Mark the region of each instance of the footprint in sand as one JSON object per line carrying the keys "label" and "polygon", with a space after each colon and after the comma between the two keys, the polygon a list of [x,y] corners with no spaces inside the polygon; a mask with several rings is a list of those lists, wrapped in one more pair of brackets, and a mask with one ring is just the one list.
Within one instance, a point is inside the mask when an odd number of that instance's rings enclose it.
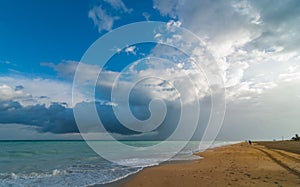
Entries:
{"label": "footprint in sand", "polygon": [[250,177],[251,175],[247,173],[246,173],[243,175]]}

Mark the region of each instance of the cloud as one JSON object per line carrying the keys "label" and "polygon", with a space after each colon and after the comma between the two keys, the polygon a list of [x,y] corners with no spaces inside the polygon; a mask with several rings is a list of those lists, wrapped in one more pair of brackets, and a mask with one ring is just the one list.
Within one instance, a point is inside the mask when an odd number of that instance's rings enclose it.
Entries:
{"label": "cloud", "polygon": [[[186,74],[195,74],[194,79],[200,79],[200,76],[196,76],[198,72],[191,69],[186,70],[182,66],[181,68],[170,66],[164,62],[156,61],[148,61],[146,60],[142,62],[137,62],[129,66],[127,70],[123,71],[120,77],[118,77],[120,72],[105,70],[100,71],[100,68],[96,65],[90,65],[82,63],[80,68],[77,73],[78,73],[79,86],[83,86],[83,91],[85,86],[91,86],[86,82],[92,82],[92,79],[99,75],[96,92],[96,97],[98,94],[98,99],[107,101],[111,99],[111,91],[114,86],[116,78],[119,78],[118,81],[120,92],[121,93],[132,86],[134,81],[149,76],[154,77],[158,77],[162,75],[165,79],[170,81],[170,83],[181,82],[186,85],[190,85],[184,82],[190,82],[188,75]],[[145,104],[152,98],[161,98],[172,101],[178,98],[178,93],[176,93],[170,84],[159,79],[153,80],[146,80],[136,86],[133,97]],[[42,65],[50,67],[57,71],[58,75],[67,79],[73,80],[75,71],[79,62],[70,61],[66,61],[56,65],[52,63],[42,63]],[[130,46],[125,49],[125,52],[130,53],[135,53],[135,46]],[[189,98],[193,100],[193,97]]]}
{"label": "cloud", "polygon": [[145,59],[136,61],[120,72],[113,72],[104,70],[100,73],[97,85],[96,94],[100,99],[111,100],[112,89],[114,89],[118,96],[122,98],[117,105],[127,102],[129,100],[123,96],[125,95],[119,95],[126,93],[128,89],[132,89],[131,94],[132,102],[138,105],[147,105],[151,99],[162,99],[172,105],[172,102],[181,99],[182,104],[192,103],[209,95],[209,90],[208,83],[204,74],[190,64],[192,62],[186,61],[185,63],[179,64],[172,63],[166,60],[162,60],[155,58],[147,58]]}
{"label": "cloud", "polygon": [[50,67],[51,68],[57,72],[58,76],[67,80],[69,80],[73,81],[75,74],[76,70],[78,72],[77,74],[81,77],[78,77],[78,78],[82,84],[87,84],[91,81],[91,77],[96,77],[101,70],[101,68],[97,65],[93,65],[81,63],[80,67],[81,68],[77,69],[79,62],[70,60],[66,60],[59,63],[57,64],[46,62],[41,63],[42,66]]}
{"label": "cloud", "polygon": [[0,60],[0,64],[3,64],[7,65],[11,64],[11,62],[7,60]]}
{"label": "cloud", "polygon": [[[135,132],[127,129],[117,120],[112,109],[116,104],[110,101],[110,96],[108,91],[90,102],[83,97],[72,105],[71,97],[72,93],[72,87],[71,83],[45,79],[37,78],[32,79],[21,77],[0,77],[0,82],[6,82],[1,86],[0,113],[0,126],[12,124],[17,124],[30,127],[37,132],[42,133],[67,134],[79,132],[73,115],[74,106],[78,110],[82,110],[84,114],[84,119],[86,123],[82,133],[93,133],[98,132],[95,126],[100,126],[92,120],[89,112],[86,113],[86,108],[94,102],[96,102],[98,112],[106,130],[118,138],[127,139],[133,136],[132,138],[141,138],[157,136],[162,136],[163,132],[160,133],[154,132],[144,134]],[[67,62],[58,65],[50,64],[43,64],[50,66],[59,72],[60,76],[71,78],[74,70],[77,64],[76,62]],[[146,119],[149,113],[146,101],[143,101],[141,105],[136,102],[132,102],[132,107],[136,114],[142,119]],[[106,78],[98,86],[107,89],[111,89],[112,83],[117,73],[104,71],[102,75]],[[96,69],[92,66],[83,65],[82,73],[86,74]],[[127,86],[131,83],[125,81],[121,83]],[[103,128],[101,133],[106,132]],[[136,93],[135,96],[137,96],[141,93]],[[88,78],[84,76],[84,81]],[[165,124],[171,124],[167,122]]]}
{"label": "cloud", "polygon": [[128,9],[125,5],[122,0],[103,0],[106,2],[110,4],[113,9],[125,12],[126,13],[130,13],[134,10],[131,9]]}
{"label": "cloud", "polygon": [[[188,105],[193,104],[196,100],[203,99],[207,94],[208,90],[205,91],[205,85],[201,86],[198,90],[191,88],[193,79],[196,82],[204,77],[186,62],[181,64],[171,64],[166,61],[144,59],[131,64],[120,73],[107,70],[102,70],[99,76],[95,94],[97,98],[90,98],[92,101],[95,100],[102,106],[96,107],[102,123],[109,124],[104,127],[110,132],[116,133],[115,136],[120,137],[119,135],[128,135],[127,139],[130,138],[148,138],[148,139],[168,137],[173,131],[176,126],[180,112],[180,102],[187,107]],[[126,103],[130,103],[130,110],[135,117],[142,120],[148,119],[150,115],[149,110],[149,104],[152,99],[160,99],[164,101],[168,110],[167,116],[159,128],[148,134],[143,134],[131,131],[126,128],[115,118],[112,106],[118,107],[121,111],[121,115],[128,115],[123,108],[127,107]],[[90,116],[88,109],[91,104],[90,102],[81,102],[76,105],[75,109],[80,110],[82,114],[82,118],[89,132],[94,132],[96,124],[94,118]],[[57,65],[51,64],[44,64],[56,70],[61,77],[72,77],[74,67],[78,64],[75,62],[63,62]],[[84,68],[79,72],[85,80],[91,79],[89,71],[95,71],[95,67],[85,64],[81,64]],[[92,86],[87,84],[80,84],[80,90],[84,92],[86,86]],[[129,98],[124,97],[124,93],[132,87]],[[111,96],[113,87],[116,90],[117,96],[112,98]],[[135,123],[128,118],[127,124],[131,124]],[[174,86],[175,84],[180,91],[179,93]],[[104,103],[99,101],[106,101]],[[151,76],[149,78],[143,78]]]}
{"label": "cloud", "polygon": [[182,22],[180,21],[169,20],[171,21],[167,22],[166,27],[169,31],[172,25],[173,28],[174,27],[180,27],[182,24]]}
{"label": "cloud", "polygon": [[153,7],[154,9],[158,9],[163,16],[170,16],[172,18],[177,18],[178,14],[177,13],[178,7],[184,4],[184,2],[182,1],[177,1],[167,0],[163,1],[155,0],[153,2]]}
{"label": "cloud", "polygon": [[[44,105],[39,105],[23,106],[19,103],[14,101],[0,101],[0,129],[10,129],[16,124],[21,130],[31,134],[37,134],[36,138],[45,139],[48,137],[52,138],[56,137],[67,138],[80,138],[76,136],[79,132],[73,113],[73,109],[64,106],[58,103],[52,103],[48,108]],[[155,139],[158,137],[163,137],[167,136],[171,126],[170,120],[174,122],[175,118],[170,115],[169,116],[162,126],[162,130],[159,130],[143,133],[136,132],[128,129],[121,124],[115,117],[111,107],[97,102],[96,105],[97,111],[104,126],[99,128],[99,124],[94,120],[94,116],[91,116],[88,110],[93,103],[83,102],[76,105],[76,109],[80,111],[82,116],[81,122],[84,122],[84,126],[80,126],[80,132],[88,136],[92,139],[107,139],[107,131],[112,136],[118,139]],[[141,109],[145,110],[144,106],[137,107],[136,110],[140,111]],[[61,135],[65,134],[65,136],[54,136],[50,134],[56,134]],[[45,138],[41,138],[41,133],[45,134]],[[1,136],[1,139],[5,139],[6,136]],[[172,129],[176,127],[173,125]],[[38,133],[34,133],[35,130]],[[20,136],[24,138],[25,136]]]}
{"label": "cloud", "polygon": [[[251,1],[251,5],[256,8],[259,12],[261,19],[263,22],[263,28],[261,36],[251,43],[251,44],[256,46],[261,49],[263,48],[268,50],[275,46],[282,47],[283,51],[282,52],[298,51],[299,47],[298,42],[299,44],[300,38],[297,34],[299,29],[299,24],[296,24],[300,21],[300,17],[299,13],[300,9],[300,5],[299,1],[293,0],[289,0],[284,2],[263,1]],[[263,8],[271,3],[273,4],[267,9]]]}
{"label": "cloud", "polygon": [[[13,101],[0,101],[0,125],[7,124],[22,124],[22,125],[35,127],[35,130],[42,133],[48,132],[56,134],[79,133],[79,131],[74,117],[72,108],[68,108],[59,103],[53,103],[49,106],[41,105],[39,104],[27,106],[22,106],[19,102]],[[135,132],[129,130],[122,126],[116,119],[113,114],[111,107],[107,105],[97,102],[96,104],[98,112],[101,114],[103,123],[109,132],[113,133],[124,134],[135,134]],[[95,121],[89,121],[90,117],[88,113],[83,120],[86,120],[87,123],[81,133],[95,132]],[[87,105],[93,104],[84,102],[75,106],[79,110],[85,110]]]}
{"label": "cloud", "polygon": [[300,82],[282,82],[276,87],[274,87],[263,92],[260,96],[250,100],[240,100],[228,103],[226,114],[222,129],[217,137],[222,140],[244,140],[248,139],[265,140],[281,139],[282,135],[286,139],[290,139],[290,136],[300,131],[299,120],[300,100],[297,96],[300,92]]}
{"label": "cloud", "polygon": [[4,84],[0,85],[0,101],[7,100],[20,99],[30,97],[30,94],[26,93],[25,93],[22,91],[24,87],[19,85],[14,88],[8,85]]}
{"label": "cloud", "polygon": [[[290,0],[287,2],[234,0],[220,1],[167,0],[163,1],[154,0],[153,7],[170,20],[167,25],[170,30],[174,26],[188,28],[200,38],[216,60],[226,88],[227,112],[223,131],[219,137],[224,138],[241,139],[254,137],[260,138],[269,133],[269,139],[272,135],[291,134],[299,130],[297,111],[299,111],[299,63],[300,58],[299,49],[299,2]],[[78,79],[83,89],[79,89],[82,95],[75,106],[70,106],[71,100],[71,85],[78,62],[72,61],[63,61],[57,64],[53,63],[42,63],[41,65],[47,66],[55,70],[62,81],[38,78],[8,77],[0,77],[1,119],[3,123],[23,123],[28,126],[36,128],[41,132],[62,133],[78,133],[70,113],[71,107],[79,107],[85,115],[86,126],[85,133],[93,133],[95,124],[86,108],[93,102],[85,97],[91,93],[84,93],[84,86],[91,86],[91,79],[101,72],[96,88],[96,98],[98,114],[105,123],[105,128],[116,136],[135,136],[140,138],[144,135],[131,131],[122,126],[115,117],[112,110],[112,106],[125,107],[126,102],[130,102],[130,111],[139,119],[147,119],[150,114],[148,104],[154,98],[165,100],[169,112],[161,127],[146,136],[159,138],[168,137],[176,127],[180,113],[179,100],[185,106],[189,106],[199,100],[206,104],[201,106],[201,111],[205,111],[200,121],[196,136],[202,133],[210,112],[209,99],[209,86],[205,77],[193,67],[188,58],[178,51],[157,45],[147,57],[159,57],[167,60],[146,60],[132,64],[125,69],[120,76],[118,82],[114,82],[120,72],[105,70],[95,65],[82,64],[78,74]],[[93,6],[89,12],[89,16],[98,28],[99,32],[111,30],[122,17],[131,12],[122,1],[105,0],[100,4]],[[159,42],[164,40],[168,43],[175,43],[184,36],[177,34],[165,39],[163,33],[157,33],[156,38]],[[111,100],[111,94],[114,87],[121,93],[125,93],[128,88],[133,88],[128,98],[122,97],[118,100]],[[197,57],[200,63],[203,56],[201,48],[191,48],[191,52]],[[139,52],[133,45],[123,50],[129,54],[135,54]],[[46,118],[51,115],[56,124]],[[173,86],[185,91],[179,93]],[[21,112],[27,116],[21,118]],[[211,72],[218,72],[212,68]],[[149,76],[153,78],[142,79]],[[274,129],[270,134],[269,129]]]}
{"label": "cloud", "polygon": [[134,50],[136,50],[136,46],[130,46],[125,48],[125,52],[128,54],[130,53],[134,55],[136,55],[136,51]]}
{"label": "cloud", "polygon": [[149,21],[151,16],[148,12],[144,12],[141,14],[145,17],[146,21]]}
{"label": "cloud", "polygon": [[[204,78],[199,73],[192,68],[188,62],[180,64],[171,64],[166,61],[162,61],[155,59],[150,60],[146,59],[132,64],[123,70],[118,78],[120,72],[115,72],[107,70],[102,70],[100,74],[95,93],[96,98],[89,98],[93,101],[96,100],[98,104],[97,109],[101,121],[105,124],[105,128],[110,132],[115,133],[116,138],[120,135],[128,135],[127,139],[130,138],[146,138],[151,139],[167,137],[173,132],[180,116],[180,100],[187,107],[195,101],[204,97],[207,95],[203,86],[197,90],[191,88],[192,84],[190,79],[196,80]],[[118,107],[121,111],[121,115],[128,115],[122,108],[127,107],[126,103],[130,103],[130,110],[134,116],[142,120],[149,118],[149,104],[152,99],[161,99],[165,101],[168,109],[167,116],[159,128],[148,134],[143,134],[129,130],[122,125],[116,118],[112,109],[112,106]],[[87,133],[97,131],[95,127],[99,126],[91,115],[88,109],[92,102],[78,102],[74,109],[81,111],[82,117]],[[76,63],[63,62],[57,65],[51,64],[43,64],[55,69],[61,77],[72,77],[74,67]],[[95,68],[86,64],[81,65],[88,68],[83,68],[80,74],[84,75],[84,79],[91,79],[88,72],[94,70]],[[111,95],[113,87],[116,90],[117,96],[122,96],[112,100]],[[85,88],[91,86],[87,84],[80,84],[80,91],[84,92]],[[124,93],[132,87],[129,98],[124,98]],[[174,87],[175,84],[180,91],[180,94]],[[131,121],[126,121],[130,124],[136,123]],[[136,80],[141,80],[135,84]],[[143,78],[151,76],[146,79]]]}
{"label": "cloud", "polygon": [[116,16],[112,16],[108,15],[104,9],[103,10],[102,6],[94,6],[88,13],[88,17],[92,19],[94,23],[94,25],[98,27],[98,31],[101,32],[104,30],[105,31],[109,31],[111,30],[113,26],[115,21],[119,19],[121,19],[120,18]]}
{"label": "cloud", "polygon": [[[128,14],[132,12],[133,10],[126,7],[122,0],[105,0],[104,2],[110,6],[104,6],[103,1],[102,4],[93,6],[93,8],[89,10],[88,15],[89,18],[93,20],[95,26],[97,26],[99,32],[112,30],[113,27],[115,22],[116,21],[121,19],[120,15]],[[106,7],[108,8],[103,8]]]}
{"label": "cloud", "polygon": [[292,65],[288,68],[287,72],[285,72],[279,75],[279,80],[281,80],[285,82],[295,82],[300,81],[300,65]]}
{"label": "cloud", "polygon": [[[233,0],[229,1],[192,1],[188,0],[184,1],[155,1],[153,3],[155,9],[157,9],[163,16],[167,16],[182,23],[182,26],[189,29],[201,38],[216,60],[223,76],[225,84],[227,96],[227,100],[232,101],[236,98],[239,99],[245,99],[254,98],[266,91],[280,85],[278,78],[287,80],[291,80],[294,77],[298,77],[297,72],[292,73],[287,71],[289,67],[295,63],[300,55],[298,49],[299,37],[295,35],[299,30],[297,22],[300,18],[299,14],[297,14],[299,7],[299,2],[295,1],[270,3],[269,1],[237,1]],[[261,88],[261,83],[271,85],[273,85]],[[267,10],[262,7],[269,6]]]}
{"label": "cloud", "polygon": [[19,124],[10,123],[8,124],[0,124],[0,139],[3,140],[78,140],[82,138],[79,134],[75,133],[59,134],[55,134],[50,132],[46,132],[42,133],[38,132],[37,127]]}
{"label": "cloud", "polygon": [[55,64],[51,62],[43,62],[39,64],[42,66],[44,66],[49,67],[56,71],[60,77],[64,78],[69,79],[73,78],[75,72],[78,65],[78,62],[72,61],[63,61],[62,63],[56,64]]}
{"label": "cloud", "polygon": [[[300,39],[299,34],[300,5],[299,1],[292,0],[283,2],[281,1],[249,1],[245,0],[241,1],[232,0],[228,1],[194,1],[190,0],[180,1],[159,1],[154,0],[153,5],[161,14],[175,21],[180,21],[183,27],[189,29],[199,37],[204,43],[216,60],[225,83],[227,107],[225,121],[218,139],[235,139],[239,140],[255,138],[260,139],[271,139],[292,134],[300,130],[297,122],[299,119],[295,112],[299,110],[299,68],[298,64],[299,60],[299,45]],[[164,57],[168,51],[166,50],[154,50],[154,54]],[[196,49],[193,54],[199,54]],[[158,39],[162,37],[158,35]]]}
{"label": "cloud", "polygon": [[54,103],[47,107],[44,105],[37,105],[23,106],[19,103],[15,101],[2,101],[0,104],[0,122],[5,124],[12,123],[22,124],[37,127],[38,132],[48,132],[60,134],[65,133],[73,133],[78,131],[76,124],[73,117],[72,109],[66,108],[61,105],[57,103]]}
{"label": "cloud", "polygon": [[16,101],[20,103],[24,106],[39,104],[44,104],[47,106],[51,105],[52,102],[61,103],[65,103],[71,107],[73,103],[75,104],[79,102],[85,101],[85,97],[83,93],[78,93],[77,98],[80,100],[72,102],[72,98],[70,97],[72,94],[72,83],[64,81],[39,78],[41,77],[32,78],[17,76],[7,76],[1,77],[0,75],[0,100],[4,101],[9,100]]}
{"label": "cloud", "polygon": [[19,91],[24,89],[24,87],[25,86],[19,85],[15,87],[15,91]]}

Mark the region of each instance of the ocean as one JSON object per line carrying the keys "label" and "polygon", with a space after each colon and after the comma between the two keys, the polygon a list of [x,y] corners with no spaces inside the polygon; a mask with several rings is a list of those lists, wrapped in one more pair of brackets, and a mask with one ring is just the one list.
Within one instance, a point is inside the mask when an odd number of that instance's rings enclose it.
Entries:
{"label": "ocean", "polygon": [[[147,158],[140,159],[134,158],[123,160],[120,162],[129,162],[135,167],[123,166],[112,163],[102,158],[97,154],[83,141],[0,141],[0,186],[26,186],[53,186],[57,187],[64,186],[88,186],[96,184],[105,184],[122,179],[141,170],[146,167],[159,164],[154,162],[151,155]],[[201,158],[192,154],[198,151],[199,142],[193,141],[188,144],[183,150],[170,160],[191,160]],[[137,144],[140,146],[152,144],[148,141],[130,141],[131,145]],[[220,146],[234,143],[236,142],[221,142],[215,141],[210,147]],[[115,151],[115,154],[124,154],[117,151],[119,150],[110,150],[109,141],[103,143],[108,144],[107,151]]]}

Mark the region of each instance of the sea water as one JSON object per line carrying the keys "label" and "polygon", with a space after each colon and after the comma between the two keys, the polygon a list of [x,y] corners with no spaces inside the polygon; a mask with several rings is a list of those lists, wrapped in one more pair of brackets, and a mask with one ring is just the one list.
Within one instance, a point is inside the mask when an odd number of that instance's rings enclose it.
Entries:
{"label": "sea water", "polygon": [[[150,154],[148,158],[130,158],[125,160],[121,160],[120,163],[125,162],[134,165],[134,167],[123,166],[108,161],[102,158],[97,154],[83,141],[0,141],[0,186],[57,186],[88,186],[96,184],[106,184],[124,178],[141,170],[145,167],[160,164],[152,160],[153,158]],[[200,150],[197,149],[199,142],[191,142],[179,153],[170,160],[191,160],[200,158],[192,154]],[[128,144],[142,146],[149,146],[150,141],[132,141]],[[232,143],[233,142],[216,142],[209,147],[221,146]],[[117,151],[119,150],[107,150],[117,152],[114,154],[124,154]],[[107,143],[109,148],[109,141],[102,143]]]}

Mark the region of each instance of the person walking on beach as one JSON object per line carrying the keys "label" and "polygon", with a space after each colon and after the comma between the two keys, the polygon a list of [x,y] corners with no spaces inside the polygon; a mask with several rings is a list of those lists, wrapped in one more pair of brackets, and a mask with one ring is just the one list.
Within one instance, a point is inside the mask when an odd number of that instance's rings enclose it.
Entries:
{"label": "person walking on beach", "polygon": [[252,145],[252,141],[250,140],[248,141],[249,145]]}

